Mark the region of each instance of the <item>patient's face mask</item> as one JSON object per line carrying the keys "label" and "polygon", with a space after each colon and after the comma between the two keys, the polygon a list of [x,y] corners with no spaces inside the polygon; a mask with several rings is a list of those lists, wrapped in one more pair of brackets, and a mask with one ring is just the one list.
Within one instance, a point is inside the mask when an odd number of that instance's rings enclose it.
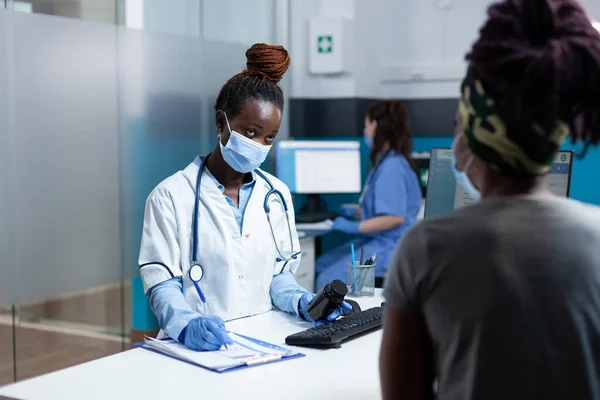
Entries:
{"label": "patient's face mask", "polygon": [[470,179],[467,173],[475,158],[474,154],[465,165],[464,171],[459,170],[457,166],[456,155],[455,157],[456,142],[459,137],[458,135],[453,144],[452,149],[452,154],[451,158],[452,168],[455,178],[457,182],[474,200],[479,201],[481,197],[480,191],[476,188]]}
{"label": "patient's face mask", "polygon": [[364,139],[365,144],[367,145],[369,149],[372,148],[373,142],[373,138],[368,136],[367,130],[366,127],[363,131]]}
{"label": "patient's face mask", "polygon": [[222,155],[227,164],[236,171],[242,173],[248,173],[258,168],[265,160],[272,146],[267,146],[259,143],[231,129],[226,113],[225,115],[226,121],[230,134],[227,144],[223,145],[219,137],[219,143]]}

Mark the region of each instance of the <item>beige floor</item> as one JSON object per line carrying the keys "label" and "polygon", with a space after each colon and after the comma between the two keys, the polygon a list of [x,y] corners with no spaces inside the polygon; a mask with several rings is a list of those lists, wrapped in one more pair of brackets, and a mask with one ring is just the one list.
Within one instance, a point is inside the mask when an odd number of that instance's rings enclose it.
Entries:
{"label": "beige floor", "polygon": [[[16,349],[17,363],[16,367],[18,380],[22,380],[75,365],[120,352],[122,348],[122,344],[118,342],[52,332],[42,331],[37,329],[17,328],[17,336]],[[0,349],[0,385],[13,382],[13,352],[12,341],[2,340],[3,345]],[[12,338],[12,327],[6,326],[0,326],[0,338]]]}
{"label": "beige floor", "polygon": [[[130,288],[125,287],[124,297],[121,296],[121,287],[117,287],[99,288],[57,299],[53,299],[24,306],[18,310],[19,320],[16,330],[16,363],[17,379],[22,380],[120,352],[124,348],[128,348],[131,316]],[[13,333],[10,310],[0,310],[0,386],[13,382]]]}

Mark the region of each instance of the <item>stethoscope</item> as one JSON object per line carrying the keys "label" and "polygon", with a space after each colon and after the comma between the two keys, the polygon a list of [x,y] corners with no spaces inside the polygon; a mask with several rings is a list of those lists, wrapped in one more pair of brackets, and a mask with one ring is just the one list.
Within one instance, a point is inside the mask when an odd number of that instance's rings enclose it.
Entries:
{"label": "stethoscope", "polygon": [[[288,261],[296,259],[301,252],[295,252],[291,226],[288,210],[288,207],[283,195],[260,170],[256,169],[254,172],[264,180],[270,188],[264,198],[263,206],[278,256],[275,262],[284,262],[281,272],[283,272]],[[202,302],[206,304],[206,298],[201,289],[199,283],[204,276],[204,270],[199,261],[198,252],[198,236],[199,218],[200,192],[202,177],[207,161],[211,154],[208,154],[201,162],[197,177],[194,209],[193,218],[193,243],[191,267],[189,271],[189,276],[195,287]],[[291,245],[291,251],[288,257],[284,256],[277,242],[271,221],[270,214],[270,200],[273,195],[277,198],[273,201],[277,201],[282,204],[285,213],[288,229],[289,238]]]}
{"label": "stethoscope", "polygon": [[[372,179],[375,175],[378,169],[386,158],[392,154],[392,150],[388,150],[384,153],[383,153],[368,176],[367,181],[359,199],[359,203],[362,207],[362,204],[365,198]],[[373,206],[374,208],[375,201],[373,201]]]}

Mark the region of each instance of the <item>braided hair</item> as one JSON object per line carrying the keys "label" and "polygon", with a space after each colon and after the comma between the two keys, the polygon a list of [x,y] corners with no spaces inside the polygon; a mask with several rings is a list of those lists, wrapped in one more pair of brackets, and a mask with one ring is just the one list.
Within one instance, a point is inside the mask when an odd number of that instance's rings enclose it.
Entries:
{"label": "braided hair", "polygon": [[290,58],[285,48],[281,46],[273,46],[262,43],[255,44],[246,51],[247,64],[245,70],[234,76],[222,87],[215,104],[215,111],[221,110],[225,112],[229,118],[235,118],[241,111],[246,100],[251,99],[272,103],[283,111],[284,101],[283,93],[278,84],[290,65]]}
{"label": "braided hair", "polygon": [[[505,0],[491,6],[488,11],[489,18],[480,31],[480,35],[466,59],[471,61],[473,70],[493,99],[501,104],[509,112],[514,115],[520,126],[530,126],[534,122],[541,127],[544,135],[551,135],[557,121],[562,121],[569,125],[572,142],[582,141],[596,145],[600,142],[600,35],[576,0]],[[529,128],[521,132],[532,132]]]}
{"label": "braided hair", "polygon": [[402,102],[397,100],[380,100],[369,105],[367,112],[367,118],[371,121],[377,121],[377,126],[370,155],[371,165],[375,165],[380,154],[386,143],[389,143],[390,148],[396,151],[404,156],[410,165],[414,165],[411,157],[413,136],[410,126],[408,113],[406,108]]}

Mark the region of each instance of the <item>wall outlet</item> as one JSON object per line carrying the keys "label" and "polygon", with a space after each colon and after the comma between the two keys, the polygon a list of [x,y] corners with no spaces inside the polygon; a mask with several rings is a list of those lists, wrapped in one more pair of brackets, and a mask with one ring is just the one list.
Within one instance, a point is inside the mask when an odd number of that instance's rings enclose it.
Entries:
{"label": "wall outlet", "polygon": [[453,8],[454,4],[454,0],[436,0],[437,2],[437,6],[439,9],[446,10]]}
{"label": "wall outlet", "polygon": [[460,81],[464,76],[467,64],[441,64],[439,65],[397,66],[386,66],[381,68],[381,82],[400,82],[423,81]]}
{"label": "wall outlet", "polygon": [[422,68],[414,68],[410,73],[412,79],[415,80],[424,80],[426,77],[426,71]]}

